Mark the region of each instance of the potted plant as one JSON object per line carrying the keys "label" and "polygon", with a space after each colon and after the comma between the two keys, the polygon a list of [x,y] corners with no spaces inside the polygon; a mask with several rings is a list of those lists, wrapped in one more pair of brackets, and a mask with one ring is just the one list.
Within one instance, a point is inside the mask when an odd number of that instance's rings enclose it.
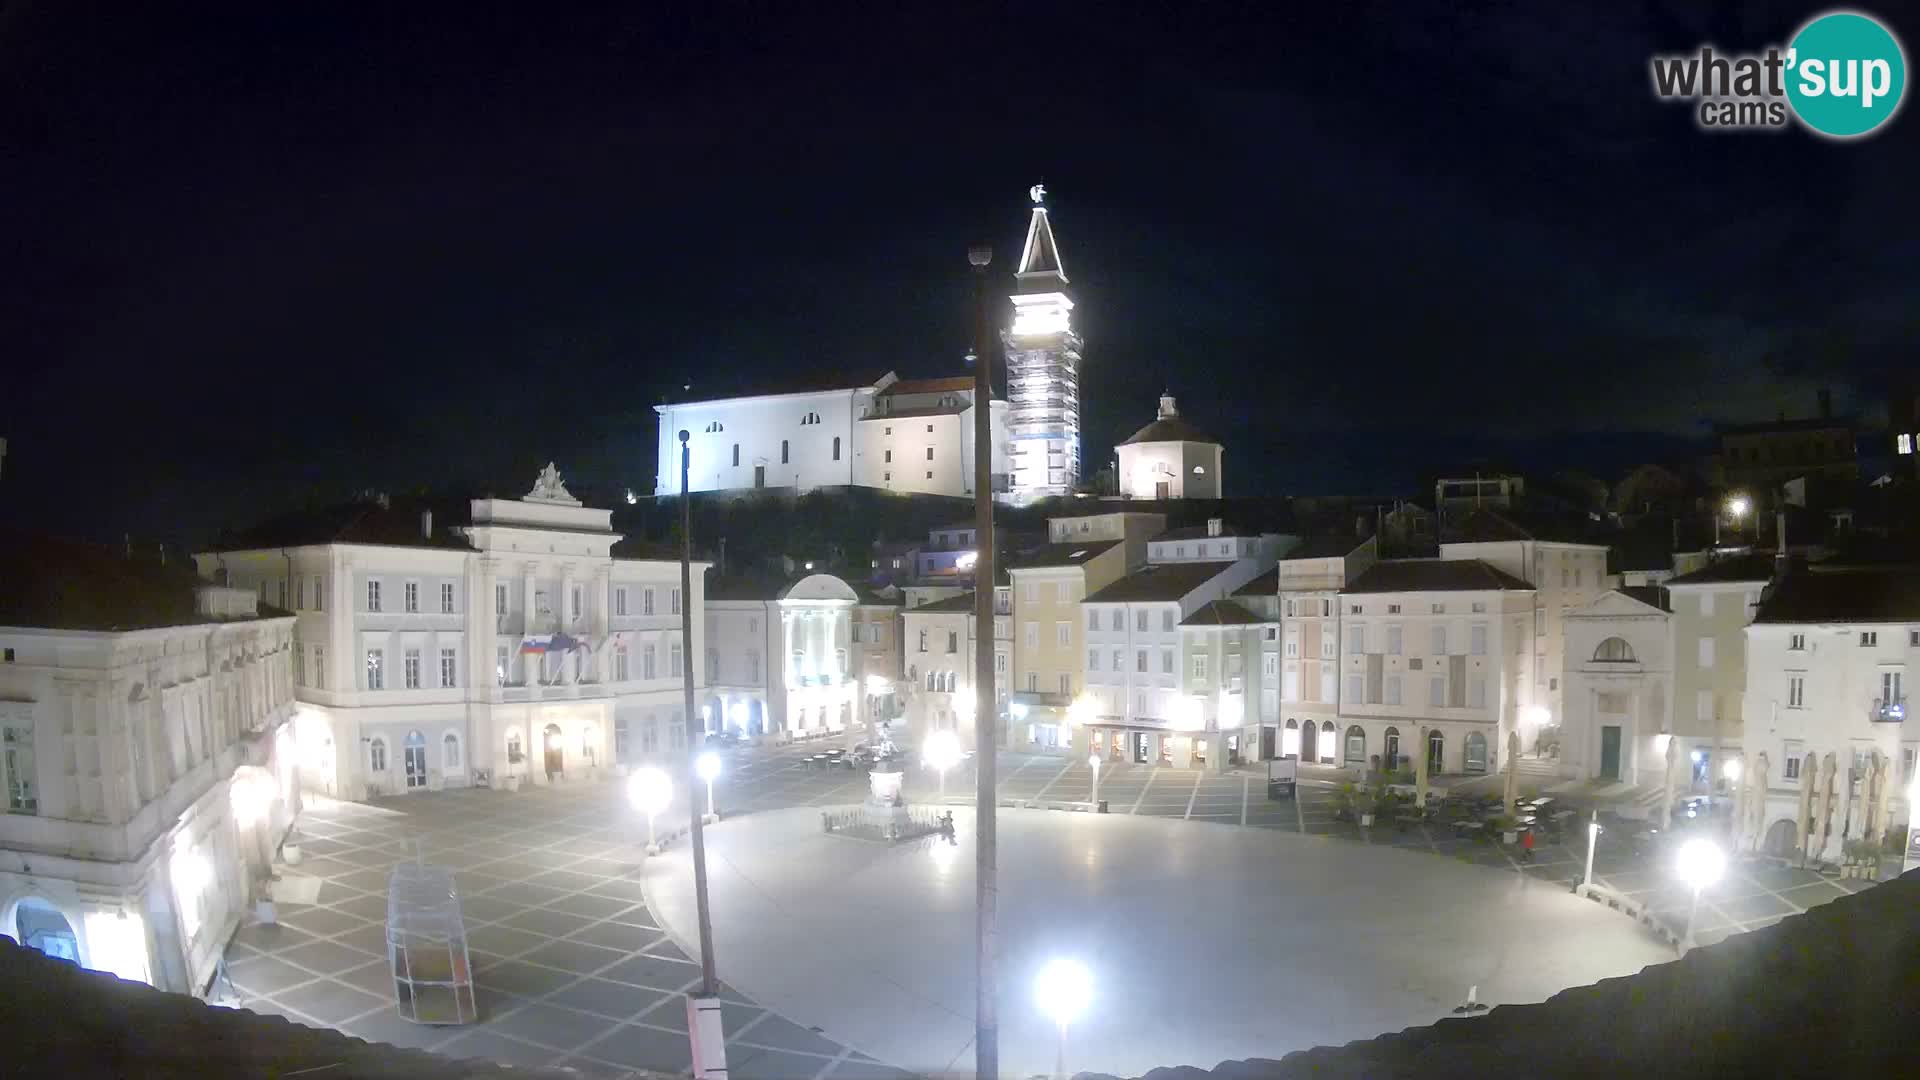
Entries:
{"label": "potted plant", "polygon": [[298,840],[297,831],[290,829],[281,847],[282,860],[289,866],[297,866],[302,862],[304,855]]}
{"label": "potted plant", "polygon": [[1362,791],[1353,796],[1353,804],[1358,817],[1359,823],[1362,828],[1371,828],[1374,822],[1375,813],[1379,803],[1379,798],[1372,791]]}
{"label": "potted plant", "polygon": [[1488,823],[1489,829],[1500,833],[1503,844],[1512,845],[1519,843],[1518,822],[1515,818],[1503,814],[1492,819]]}

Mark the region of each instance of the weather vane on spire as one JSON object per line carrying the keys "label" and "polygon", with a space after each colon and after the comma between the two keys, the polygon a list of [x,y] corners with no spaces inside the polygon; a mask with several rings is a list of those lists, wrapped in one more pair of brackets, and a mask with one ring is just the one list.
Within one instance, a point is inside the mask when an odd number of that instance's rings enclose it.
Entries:
{"label": "weather vane on spire", "polygon": [[1042,204],[1046,191],[1043,184],[1035,184],[1030,188],[1029,193],[1032,200],[1035,204]]}

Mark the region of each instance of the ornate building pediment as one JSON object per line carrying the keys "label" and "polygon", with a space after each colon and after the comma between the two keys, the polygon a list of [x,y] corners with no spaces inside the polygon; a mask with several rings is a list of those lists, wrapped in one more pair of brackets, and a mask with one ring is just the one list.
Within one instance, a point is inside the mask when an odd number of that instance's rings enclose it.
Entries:
{"label": "ornate building pediment", "polygon": [[524,497],[525,501],[577,506],[582,505],[581,501],[571,496],[564,484],[560,472],[554,463],[549,462],[539,474],[533,487]]}

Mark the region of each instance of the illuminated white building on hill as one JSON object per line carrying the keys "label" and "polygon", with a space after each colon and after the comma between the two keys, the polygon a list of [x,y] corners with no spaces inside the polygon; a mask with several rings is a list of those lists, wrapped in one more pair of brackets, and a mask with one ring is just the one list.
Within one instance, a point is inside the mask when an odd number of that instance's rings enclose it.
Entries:
{"label": "illuminated white building on hill", "polygon": [[1034,204],[1016,276],[1012,323],[1004,335],[1007,394],[1009,403],[1008,432],[1011,442],[1011,492],[1016,502],[1071,494],[1080,476],[1080,420],[1079,375],[1083,342],[1071,325],[1073,303],[1065,291],[1068,281],[1043,200],[1046,190],[1037,184],[1030,191]]}

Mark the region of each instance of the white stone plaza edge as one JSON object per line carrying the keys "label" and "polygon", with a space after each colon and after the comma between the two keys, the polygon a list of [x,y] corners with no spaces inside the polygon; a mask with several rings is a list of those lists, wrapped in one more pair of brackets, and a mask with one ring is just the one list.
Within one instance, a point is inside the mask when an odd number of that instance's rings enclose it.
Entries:
{"label": "white stone plaza edge", "polygon": [[[1283,1054],[1436,1022],[1478,986],[1479,1000],[1493,1004],[1541,1001],[1558,991],[1673,959],[1671,950],[1630,920],[1532,879],[1396,849],[1137,817],[1008,810],[999,815],[1002,1067],[1006,1075],[1048,1074],[1054,1067],[1057,1033],[1032,1003],[1032,979],[1047,959],[1072,956],[1094,972],[1094,1002],[1070,1033],[1067,1070],[1137,1075],[1155,1066]],[[973,816],[956,808],[959,841],[887,845],[824,834],[817,809],[800,808],[734,818],[708,832],[710,891],[721,978],[767,1008],[890,1064],[936,1076],[972,1072]],[[677,940],[690,943],[694,922],[691,871],[682,848],[648,863],[645,880],[650,908]]]}

